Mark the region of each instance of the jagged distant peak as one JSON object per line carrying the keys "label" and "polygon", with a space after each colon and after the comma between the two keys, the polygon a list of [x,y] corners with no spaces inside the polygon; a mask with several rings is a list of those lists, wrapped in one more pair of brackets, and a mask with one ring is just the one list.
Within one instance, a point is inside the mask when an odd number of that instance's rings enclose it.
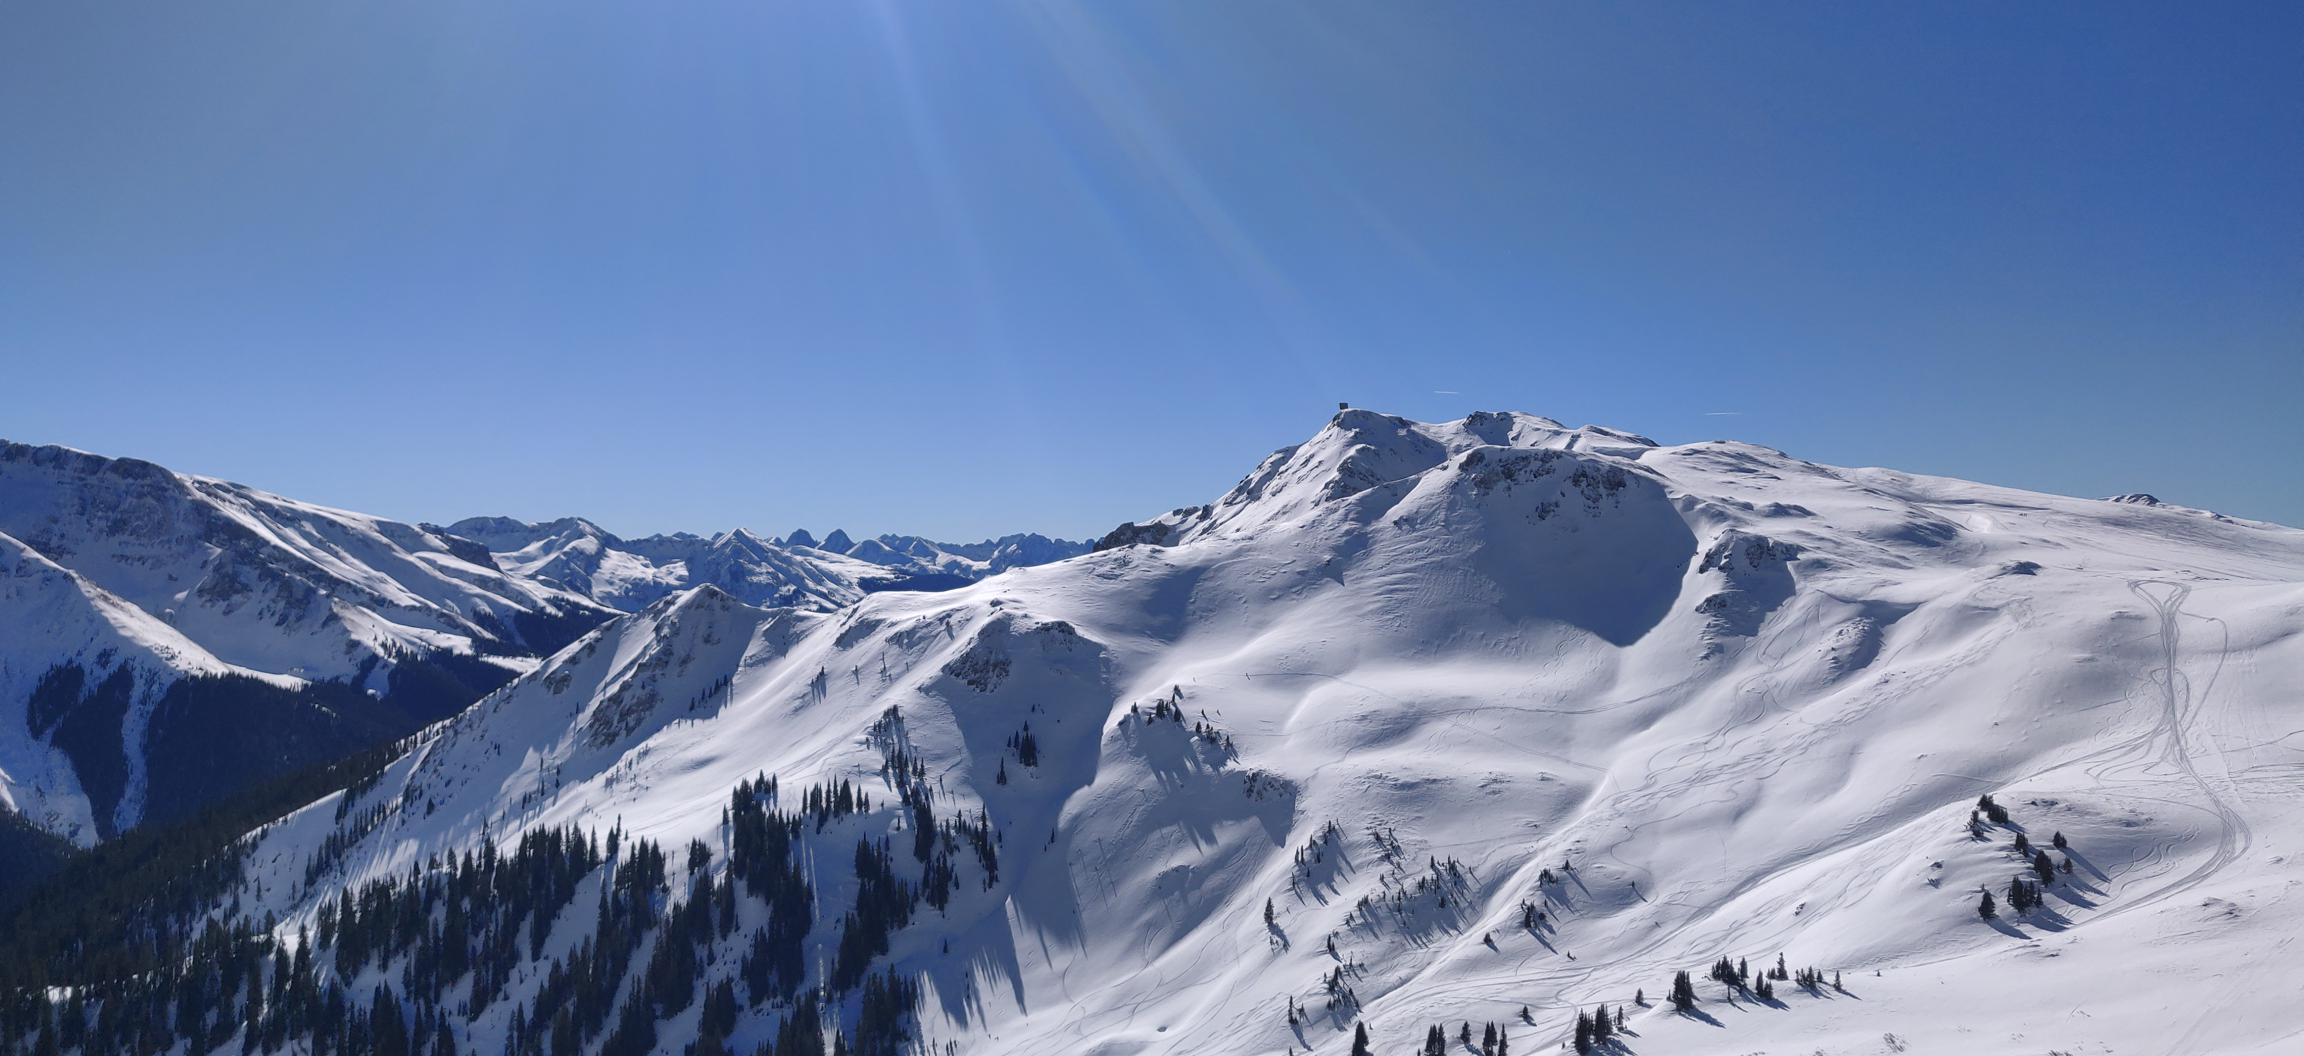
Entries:
{"label": "jagged distant peak", "polygon": [[746,603],[827,610],[851,604],[866,594],[886,590],[943,590],[1015,568],[1062,560],[1088,552],[1088,543],[1054,539],[1035,533],[1013,533],[977,543],[942,543],[922,537],[890,534],[859,542],[842,529],[819,541],[803,528],[781,539],[769,539],[742,527],[703,536],[684,532],[620,538],[579,517],[538,524],[504,517],[473,517],[439,530],[444,539],[475,541],[487,550],[466,556],[573,591],[619,611],[633,611],[666,594],[703,582],[714,582]]}
{"label": "jagged distant peak", "polygon": [[758,535],[747,529],[739,527],[722,533],[713,540],[713,549],[740,548],[756,553],[764,552],[776,546],[773,542]]}
{"label": "jagged distant peak", "polygon": [[569,540],[583,538],[614,540],[615,536],[588,519],[578,516],[565,516],[542,522],[529,522],[506,516],[478,516],[464,518],[442,527],[445,532],[481,543],[493,550],[517,550],[546,538]]}

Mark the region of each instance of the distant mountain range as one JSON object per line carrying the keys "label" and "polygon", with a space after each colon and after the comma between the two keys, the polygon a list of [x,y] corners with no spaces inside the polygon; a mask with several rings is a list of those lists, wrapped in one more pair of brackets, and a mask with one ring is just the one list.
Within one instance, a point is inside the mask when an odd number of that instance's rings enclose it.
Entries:
{"label": "distant mountain range", "polygon": [[842,537],[787,546],[737,530],[710,539],[682,534],[624,542],[577,517],[535,526],[498,518],[472,518],[448,527],[410,524],[304,503],[222,480],[182,474],[139,460],[0,441],[0,659],[0,806],[39,828],[84,845],[149,820],[180,817],[219,796],[414,730],[461,709],[607,618],[692,586],[712,584],[750,603],[829,610],[881,589],[949,589],[1010,568],[1085,552],[1086,546],[1028,534],[961,546],[893,535],[855,545]]}
{"label": "distant mountain range", "polygon": [[884,535],[857,543],[837,529],[820,541],[803,529],[777,539],[764,539],[740,528],[709,537],[683,533],[624,540],[579,517],[534,524],[502,517],[473,517],[448,525],[445,532],[486,545],[500,568],[578,593],[609,607],[630,612],[677,591],[709,584],[748,604],[819,609],[839,608],[877,590],[942,590],[1014,568],[1047,563],[1088,552],[1089,544],[1024,533],[968,544],[941,543],[917,536]]}

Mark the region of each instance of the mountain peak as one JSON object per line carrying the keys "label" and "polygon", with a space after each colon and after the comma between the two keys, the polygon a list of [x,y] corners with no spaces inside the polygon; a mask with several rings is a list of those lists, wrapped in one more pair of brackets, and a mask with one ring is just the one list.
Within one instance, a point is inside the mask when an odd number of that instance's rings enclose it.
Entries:
{"label": "mountain peak", "polygon": [[772,541],[763,538],[745,528],[739,527],[723,533],[714,542],[714,547],[737,546],[755,549],[764,549],[775,545]]}
{"label": "mountain peak", "polygon": [[1519,412],[1482,411],[1451,422],[1427,423],[1363,408],[1340,409],[1313,438],[1273,453],[1228,493],[1209,506],[1184,508],[1147,522],[1121,526],[1098,543],[1098,550],[1139,542],[1174,544],[1214,533],[1246,531],[1296,521],[1364,493],[1439,469],[1461,455],[1482,447],[1537,449],[1637,460],[1657,443],[1637,434],[1598,426],[1568,427],[1551,418]]}

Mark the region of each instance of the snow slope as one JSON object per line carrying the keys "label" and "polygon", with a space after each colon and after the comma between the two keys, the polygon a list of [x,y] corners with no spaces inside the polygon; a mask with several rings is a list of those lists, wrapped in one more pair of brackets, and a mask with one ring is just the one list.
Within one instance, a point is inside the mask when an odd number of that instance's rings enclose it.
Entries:
{"label": "snow slope", "polygon": [[[886,961],[926,983],[920,1031],[940,1053],[1240,1054],[1343,1050],[1358,1020],[1387,1052],[1407,1051],[1434,1021],[1504,1024],[1519,1053],[1558,1046],[1576,1010],[1646,994],[1625,1052],[2291,1052],[2304,1026],[2283,956],[2304,925],[2296,852],[2304,847],[2304,725],[2295,695],[2304,658],[2304,531],[2167,507],[2058,497],[1876,469],[1840,469],[1729,441],[1665,447],[1631,434],[1509,413],[1431,424],[1347,410],[1306,443],[1275,453],[1218,501],[1115,530],[1095,553],[937,593],[875,593],[833,613],[756,609],[712,586],[669,595],[607,625],[428,735],[353,805],[325,801],[259,832],[243,911],[280,913],[285,936],[345,883],[405,872],[431,855],[569,822],[718,847],[729,789],[764,770],[788,785],[848,778],[882,794],[892,724],[948,805],[985,812],[1002,836],[999,878],[899,933]],[[1845,990],[1740,1000],[1706,980],[1695,1016],[1653,1008],[1675,971],[1778,954],[1845,976]],[[1974,905],[2023,870],[2008,842],[2067,835],[2073,864],[2034,913],[1980,920]],[[858,832],[902,832],[903,812],[881,808],[819,833],[817,949],[832,947],[849,887],[841,866]],[[303,883],[313,852],[334,834],[346,847],[316,888]],[[1987,792],[2014,816],[1971,837],[1969,810]],[[747,1010],[737,1050],[770,1035],[782,1009]],[[506,1029],[502,1001],[466,1029],[482,1046]],[[1027,723],[1040,747],[1033,767],[1011,745]],[[666,1027],[659,1051],[679,1052],[685,1018]]]}

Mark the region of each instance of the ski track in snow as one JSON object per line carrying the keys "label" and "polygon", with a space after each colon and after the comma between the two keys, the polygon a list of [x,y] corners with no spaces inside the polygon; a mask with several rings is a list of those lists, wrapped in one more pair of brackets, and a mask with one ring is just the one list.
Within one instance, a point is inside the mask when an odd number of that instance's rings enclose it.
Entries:
{"label": "ski track in snow", "polygon": [[[2140,580],[2129,583],[2129,589],[2151,607],[2158,622],[2158,637],[2161,666],[2146,677],[2161,698],[2160,724],[2149,739],[2164,745],[2156,758],[2180,770],[2218,821],[2219,833],[2215,850],[2184,875],[2100,915],[2099,920],[2136,911],[2196,888],[2237,860],[2253,843],[2253,833],[2246,819],[2227,800],[2221,789],[2201,773],[2186,739],[2186,729],[2195,721],[2205,697],[2219,675],[2229,639],[2217,648],[2217,668],[2198,697],[2193,695],[2189,678],[2184,674],[2181,656],[2183,605],[2192,592],[2188,585],[2162,580]],[[2209,756],[2221,769],[2222,755],[2210,751]],[[2219,773],[2222,785],[2231,786],[2229,774]],[[2151,587],[2166,588],[2156,594]]]}

